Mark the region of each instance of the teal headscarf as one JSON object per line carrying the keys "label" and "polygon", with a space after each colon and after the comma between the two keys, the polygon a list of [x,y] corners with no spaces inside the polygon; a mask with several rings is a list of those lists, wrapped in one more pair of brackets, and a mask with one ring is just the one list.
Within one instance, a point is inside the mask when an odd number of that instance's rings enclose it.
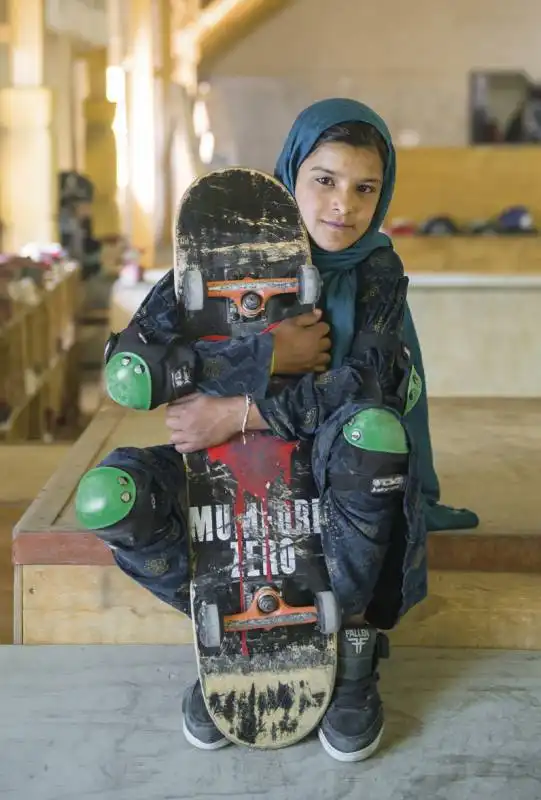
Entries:
{"label": "teal headscarf", "polygon": [[350,350],[354,334],[356,292],[357,288],[357,267],[375,250],[382,247],[392,247],[392,241],[379,231],[388,209],[393,194],[395,179],[395,153],[390,133],[384,121],[366,105],[350,99],[335,98],[317,102],[305,109],[296,119],[283,147],[275,168],[275,176],[294,194],[298,170],[303,162],[312,151],[318,139],[326,130],[335,125],[348,122],[362,122],[372,125],[382,136],[387,146],[388,156],[383,178],[383,187],[377,208],[369,228],[361,238],[347,249],[336,252],[325,251],[311,241],[312,259],[322,275],[324,286],[324,303],[327,320],[331,326],[332,340],[332,366],[339,366]]}

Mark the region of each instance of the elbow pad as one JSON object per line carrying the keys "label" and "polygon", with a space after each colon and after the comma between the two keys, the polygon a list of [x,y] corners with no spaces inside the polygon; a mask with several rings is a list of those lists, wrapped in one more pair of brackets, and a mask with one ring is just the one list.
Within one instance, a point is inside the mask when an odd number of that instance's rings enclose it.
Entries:
{"label": "elbow pad", "polygon": [[132,324],[118,334],[112,332],[106,344],[104,356],[105,366],[105,382],[107,393],[112,400],[122,406],[139,410],[149,410],[193,392],[195,387],[195,354],[192,348],[183,343],[178,336],[164,342],[150,332],[145,331],[137,324]]}

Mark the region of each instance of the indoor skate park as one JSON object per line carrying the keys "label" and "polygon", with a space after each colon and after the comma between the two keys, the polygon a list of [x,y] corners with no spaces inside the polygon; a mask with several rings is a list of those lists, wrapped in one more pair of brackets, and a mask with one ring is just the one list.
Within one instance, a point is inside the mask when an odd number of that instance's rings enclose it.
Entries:
{"label": "indoor skate park", "polygon": [[[541,524],[538,510],[541,463],[541,216],[540,5],[532,0],[456,0],[452,3],[344,0],[6,0],[0,4],[0,362],[0,797],[11,800],[239,798],[415,800],[541,800],[541,624]],[[378,665],[385,723],[379,749],[364,761],[346,763],[328,756],[315,733],[287,748],[259,750],[233,745],[209,752],[195,747],[183,735],[182,697],[198,676],[191,620],[126,576],[114,563],[110,549],[76,517],[75,496],[81,477],[117,446],[148,447],[169,442],[163,406],[144,413],[122,407],[106,395],[102,356],[110,331],[120,332],[173,262],[173,225],[179,200],[196,177],[237,164],[271,173],[293,122],[302,109],[324,98],[351,98],[372,107],[387,122],[396,150],[396,184],[382,229],[391,238],[409,279],[408,301],[419,339],[426,378],[432,448],[443,505],[472,511],[476,522],[427,532],[428,592],[389,632],[390,657]]]}

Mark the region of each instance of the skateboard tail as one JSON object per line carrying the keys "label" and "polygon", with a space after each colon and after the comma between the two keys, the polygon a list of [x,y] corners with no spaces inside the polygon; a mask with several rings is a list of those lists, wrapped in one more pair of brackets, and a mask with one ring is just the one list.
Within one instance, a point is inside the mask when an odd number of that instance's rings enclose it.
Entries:
{"label": "skateboard tail", "polygon": [[258,656],[257,661],[246,660],[243,665],[236,657],[227,664],[227,657],[217,657],[215,671],[207,664],[203,682],[203,693],[209,714],[220,731],[234,743],[256,749],[278,749],[297,743],[306,737],[308,731],[314,730],[320,722],[329,704],[335,679],[335,636],[330,636],[327,649],[323,652],[308,645],[288,652],[288,658],[283,664],[279,653],[267,659]]}

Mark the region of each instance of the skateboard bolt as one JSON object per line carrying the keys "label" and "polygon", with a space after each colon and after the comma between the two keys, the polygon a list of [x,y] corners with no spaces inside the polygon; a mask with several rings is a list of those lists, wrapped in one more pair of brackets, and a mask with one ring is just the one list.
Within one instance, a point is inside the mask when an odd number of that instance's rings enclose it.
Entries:
{"label": "skateboard bolt", "polygon": [[129,357],[123,357],[121,360],[121,364],[122,366],[126,366],[130,364],[131,362],[131,358]]}
{"label": "skateboard bolt", "polygon": [[359,440],[361,437],[362,436],[360,431],[353,431],[351,434],[351,438],[355,441]]}
{"label": "skateboard bolt", "polygon": [[264,593],[259,596],[258,601],[258,607],[261,612],[266,614],[270,613],[274,611],[278,608],[278,601],[274,594],[268,593]]}
{"label": "skateboard bolt", "polygon": [[242,304],[243,308],[249,311],[254,311],[258,309],[261,304],[261,298],[255,292],[249,292],[243,296],[242,300]]}

